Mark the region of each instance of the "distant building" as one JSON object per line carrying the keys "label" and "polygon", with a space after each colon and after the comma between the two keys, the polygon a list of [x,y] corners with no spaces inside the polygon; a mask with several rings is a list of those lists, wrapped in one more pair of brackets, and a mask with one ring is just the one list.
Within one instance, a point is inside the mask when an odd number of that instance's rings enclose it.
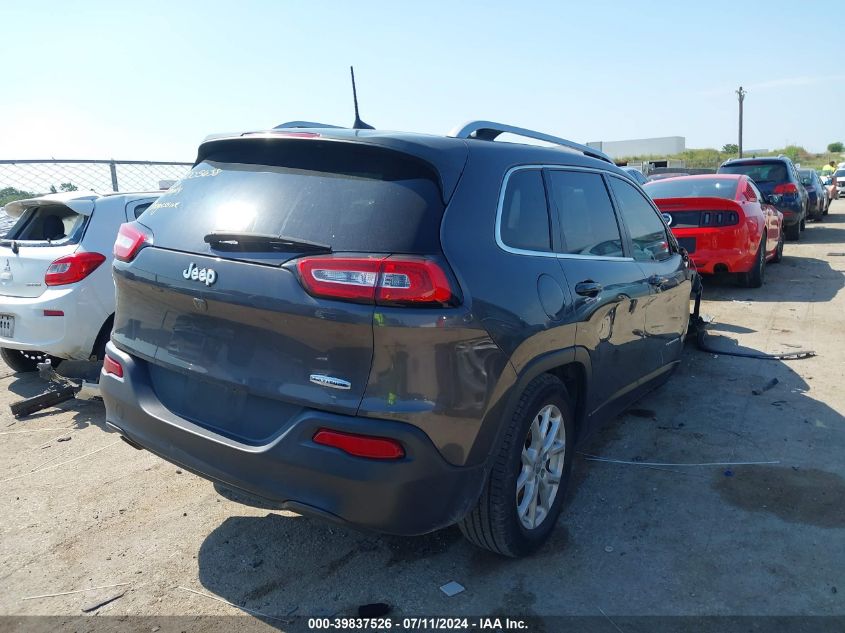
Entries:
{"label": "distant building", "polygon": [[604,152],[613,158],[640,156],[667,156],[677,154],[685,151],[685,137],[677,136],[663,137],[617,141],[600,141],[588,142],[587,145]]}

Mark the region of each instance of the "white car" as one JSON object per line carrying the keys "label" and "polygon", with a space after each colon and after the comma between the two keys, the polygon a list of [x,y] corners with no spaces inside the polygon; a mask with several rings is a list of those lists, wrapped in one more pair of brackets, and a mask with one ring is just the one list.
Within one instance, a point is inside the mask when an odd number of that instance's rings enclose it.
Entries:
{"label": "white car", "polygon": [[113,245],[121,224],[135,219],[154,202],[162,192],[102,194],[88,192],[67,192],[6,203],[5,212],[18,220],[0,242],[0,356],[15,371],[33,371],[45,358],[84,360],[102,357],[111,329],[115,307],[115,292],[111,269]]}

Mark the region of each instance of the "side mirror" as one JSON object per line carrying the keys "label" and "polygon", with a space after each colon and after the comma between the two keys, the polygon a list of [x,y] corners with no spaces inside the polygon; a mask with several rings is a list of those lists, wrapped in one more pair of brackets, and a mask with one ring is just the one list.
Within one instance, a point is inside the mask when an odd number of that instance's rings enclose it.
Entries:
{"label": "side mirror", "polygon": [[780,204],[782,200],[782,196],[778,194],[771,194],[765,197],[765,201],[769,204],[776,205]]}

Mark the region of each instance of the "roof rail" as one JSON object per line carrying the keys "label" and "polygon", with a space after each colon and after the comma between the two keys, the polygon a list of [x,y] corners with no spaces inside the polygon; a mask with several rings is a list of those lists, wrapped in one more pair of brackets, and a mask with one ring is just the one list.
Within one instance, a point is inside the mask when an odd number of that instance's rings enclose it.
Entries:
{"label": "roof rail", "polygon": [[571,141],[540,132],[514,126],[487,121],[479,120],[469,122],[458,128],[454,128],[447,136],[456,138],[469,139],[469,138],[493,141],[501,134],[508,133],[523,137],[530,138],[569,148],[587,156],[615,164],[609,156],[599,150]]}
{"label": "roof rail", "polygon": [[273,128],[274,129],[304,128],[335,128],[340,129],[342,126],[306,121],[290,121],[278,125]]}

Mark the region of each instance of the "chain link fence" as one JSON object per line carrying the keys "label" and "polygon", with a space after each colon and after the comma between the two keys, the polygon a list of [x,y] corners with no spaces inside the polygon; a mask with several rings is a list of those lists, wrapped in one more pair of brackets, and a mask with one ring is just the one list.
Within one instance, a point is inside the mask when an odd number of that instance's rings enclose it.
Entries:
{"label": "chain link fence", "polygon": [[0,160],[0,207],[12,196],[18,198],[63,191],[94,191],[100,193],[142,191],[154,191],[167,186],[167,181],[178,180],[188,172],[193,163],[181,162],[94,160]]}

